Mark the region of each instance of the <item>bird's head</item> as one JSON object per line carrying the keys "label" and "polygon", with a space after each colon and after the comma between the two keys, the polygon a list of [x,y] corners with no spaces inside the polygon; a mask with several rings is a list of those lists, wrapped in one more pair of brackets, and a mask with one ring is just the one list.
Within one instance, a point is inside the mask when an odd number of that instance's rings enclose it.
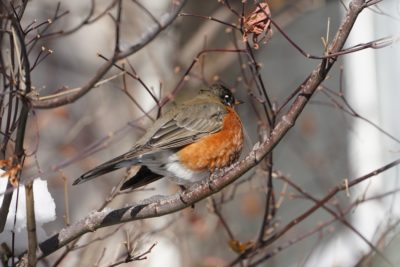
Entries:
{"label": "bird's head", "polygon": [[221,84],[214,84],[209,87],[205,89],[202,89],[201,92],[206,93],[210,92],[213,95],[217,97],[221,102],[222,103],[227,106],[232,107],[235,105],[241,104],[242,102],[243,101],[236,100],[233,94],[228,88]]}

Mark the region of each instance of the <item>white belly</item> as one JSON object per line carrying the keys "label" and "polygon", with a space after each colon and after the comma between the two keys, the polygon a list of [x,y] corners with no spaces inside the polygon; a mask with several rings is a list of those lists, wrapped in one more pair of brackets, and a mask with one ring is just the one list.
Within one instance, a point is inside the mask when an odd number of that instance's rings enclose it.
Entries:
{"label": "white belly", "polygon": [[207,171],[194,171],[187,168],[180,163],[176,154],[171,154],[168,158],[165,163],[160,165],[158,164],[146,164],[149,169],[154,172],[162,175],[168,178],[174,182],[180,184],[184,184],[182,185],[198,182],[209,177],[211,172]]}

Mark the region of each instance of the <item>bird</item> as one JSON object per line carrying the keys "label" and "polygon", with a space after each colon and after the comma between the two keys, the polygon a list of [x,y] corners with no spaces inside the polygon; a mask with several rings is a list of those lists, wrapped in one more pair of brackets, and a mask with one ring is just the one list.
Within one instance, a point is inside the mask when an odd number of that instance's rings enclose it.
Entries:
{"label": "bird", "polygon": [[182,187],[207,179],[215,171],[231,165],[239,159],[243,146],[244,136],[242,122],[235,108],[242,101],[236,100],[232,92],[222,84],[214,84],[207,87],[201,88],[196,96],[175,106],[158,118],[146,132],[129,151],[106,162],[83,174],[73,182],[74,186],[118,169],[133,166],[141,166],[136,174],[123,183],[120,190],[135,189],[153,182],[165,176]]}

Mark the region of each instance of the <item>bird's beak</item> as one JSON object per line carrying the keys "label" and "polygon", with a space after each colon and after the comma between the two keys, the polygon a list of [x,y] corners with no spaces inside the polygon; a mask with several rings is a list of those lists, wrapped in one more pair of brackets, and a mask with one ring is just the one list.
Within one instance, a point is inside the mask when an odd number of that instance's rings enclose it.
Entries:
{"label": "bird's beak", "polygon": [[236,106],[244,103],[244,101],[240,100],[235,100],[234,106],[235,105]]}

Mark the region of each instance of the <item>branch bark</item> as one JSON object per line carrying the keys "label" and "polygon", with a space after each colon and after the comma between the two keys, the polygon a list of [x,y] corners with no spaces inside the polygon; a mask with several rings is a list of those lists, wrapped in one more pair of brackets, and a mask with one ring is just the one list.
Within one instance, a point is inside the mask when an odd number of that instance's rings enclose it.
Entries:
{"label": "branch bark", "polygon": [[[36,223],[34,208],[34,204],[33,181],[29,181],[25,187],[26,209],[28,244],[28,267],[35,267],[37,262],[36,253],[37,244]],[[16,141],[15,153],[16,159],[14,163],[23,166],[23,162],[25,157],[24,144],[27,120],[28,120],[28,114],[30,110],[26,100],[22,98],[22,107],[20,113]],[[21,59],[23,63],[23,68],[25,72],[25,93],[29,94],[31,89],[30,64],[26,48],[25,35],[23,30],[17,17],[13,16],[12,21],[13,28],[16,30],[21,50]],[[18,171],[18,182],[19,180],[23,170]]]}
{"label": "branch bark", "polygon": [[[26,49],[25,34],[20,23],[20,18],[12,5],[8,6],[2,2],[1,5],[6,12],[11,22],[10,28],[12,33],[11,43],[12,49],[10,50],[16,53],[11,52],[11,57],[15,58],[18,65],[12,64],[11,69],[17,69],[11,79],[13,79],[15,83],[16,89],[24,90],[26,94],[29,94],[31,89],[30,64],[28,54]],[[36,250],[37,246],[36,225],[34,206],[33,181],[29,181],[25,187],[26,197],[26,212],[28,235],[28,266],[36,267]],[[24,143],[27,122],[30,109],[26,99],[23,98],[19,100],[22,104],[22,106],[19,111],[17,105],[15,109],[15,114],[19,113],[15,143],[14,155],[12,159],[12,166],[22,166],[25,158]],[[0,232],[2,232],[6,223],[9,211],[9,209],[14,190],[7,190],[4,196],[4,200],[0,210]],[[19,183],[22,171],[19,167],[19,169],[16,175]],[[8,180],[7,189],[13,189],[10,182]],[[27,3],[24,3],[22,10],[24,10]]]}
{"label": "branch bark", "polygon": [[[322,59],[320,63],[312,72],[303,84],[300,85],[299,93],[287,113],[279,119],[270,136],[261,144],[257,144],[245,158],[233,166],[222,175],[217,177],[212,178],[208,181],[194,185],[184,192],[170,196],[160,197],[153,197],[139,203],[133,204],[124,208],[99,212],[94,212],[69,227],[64,228],[57,234],[53,236],[39,245],[41,251],[39,257],[43,257],[52,253],[85,233],[94,231],[99,228],[130,221],[143,219],[161,216],[181,210],[219,191],[236,180],[242,175],[255,166],[279,143],[286,134],[294,125],[297,119],[315,91],[324,80],[327,74],[336,61],[336,57]],[[366,6],[364,0],[353,0],[341,25],[328,49],[328,54],[340,52],[359,14]]]}
{"label": "branch bark", "polygon": [[187,1],[188,0],[181,0],[172,10],[172,11],[161,16],[159,23],[154,26],[142,36],[138,42],[134,44],[124,51],[115,51],[115,52],[109,61],[105,62],[97,71],[95,75],[82,87],[79,90],[67,91],[62,95],[51,95],[43,97],[39,97],[32,95],[28,96],[29,98],[31,107],[35,109],[48,109],[57,107],[72,103],[90,91],[104,76],[118,60],[125,58],[135,53],[144,47],[157,37],[156,36],[172,24]]}

